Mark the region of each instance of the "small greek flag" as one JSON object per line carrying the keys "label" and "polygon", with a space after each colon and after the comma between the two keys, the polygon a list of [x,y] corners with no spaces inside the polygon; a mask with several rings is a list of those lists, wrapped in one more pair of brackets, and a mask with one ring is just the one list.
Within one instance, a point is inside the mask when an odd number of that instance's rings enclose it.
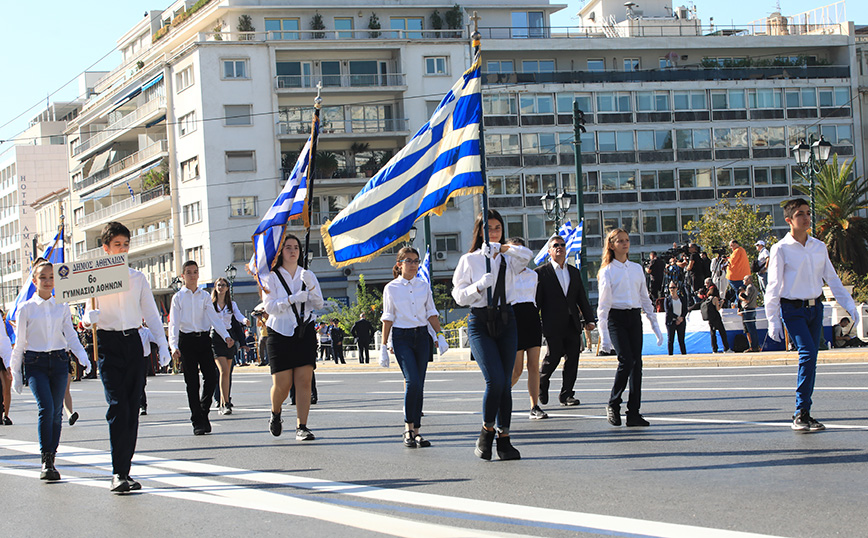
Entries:
{"label": "small greek flag", "polygon": [[576,266],[581,267],[581,254],[583,234],[583,219],[579,224],[579,225],[570,235],[566,240],[567,257],[574,253],[576,257]]}
{"label": "small greek flag", "polygon": [[425,256],[421,263],[417,272],[417,278],[431,285],[430,254],[430,248],[427,248]]}
{"label": "small greek flag", "polygon": [[132,198],[135,198],[135,194],[129,182],[127,180],[126,185],[128,188],[128,190]]}
{"label": "small greek flag", "polygon": [[[42,257],[52,263],[63,263],[65,259],[63,236],[64,227],[61,225],[53,241],[48,246],[43,253]],[[36,287],[32,279],[32,269],[30,274],[15,301],[7,314],[6,319],[12,321],[16,320],[17,311],[23,304],[33,296],[36,291]]]}
{"label": "small greek flag", "polygon": [[[558,235],[562,237],[567,244],[567,249],[569,249],[569,238],[574,231],[571,224],[571,221],[565,221],[558,230]],[[544,263],[548,260],[549,256],[548,250],[549,246],[548,241],[546,243],[535,257],[533,262],[538,266]]]}

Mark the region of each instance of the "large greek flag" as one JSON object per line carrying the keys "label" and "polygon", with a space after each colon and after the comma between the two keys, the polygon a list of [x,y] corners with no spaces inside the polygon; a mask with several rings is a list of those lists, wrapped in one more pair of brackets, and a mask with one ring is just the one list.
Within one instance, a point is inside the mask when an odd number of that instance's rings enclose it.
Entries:
{"label": "large greek flag", "polygon": [[248,267],[259,281],[259,276],[269,272],[281,247],[288,220],[301,215],[303,219],[305,227],[309,227],[307,204],[308,180],[310,169],[310,161],[313,142],[318,135],[318,119],[314,116],[313,125],[313,131],[302,150],[300,155],[288,178],[285,186],[270,209],[266,213],[253,234],[254,252],[253,256],[249,263]]}
{"label": "large greek flag", "polygon": [[[61,225],[53,241],[47,247],[43,253],[42,257],[52,263],[63,263],[65,260],[63,237],[63,225]],[[32,279],[32,269],[28,278],[12,306],[7,314],[6,319],[12,321],[16,320],[17,311],[23,304],[33,296],[36,291],[36,287]]]}
{"label": "large greek flag", "polygon": [[320,229],[332,264],[337,267],[368,261],[384,250],[406,239],[415,221],[429,214],[441,215],[449,199],[455,196],[483,192],[484,182],[481,167],[479,130],[482,116],[480,86],[480,58],[477,54],[473,65],[456,83],[443,99],[429,120],[415,135],[368,183],[344,210]]}

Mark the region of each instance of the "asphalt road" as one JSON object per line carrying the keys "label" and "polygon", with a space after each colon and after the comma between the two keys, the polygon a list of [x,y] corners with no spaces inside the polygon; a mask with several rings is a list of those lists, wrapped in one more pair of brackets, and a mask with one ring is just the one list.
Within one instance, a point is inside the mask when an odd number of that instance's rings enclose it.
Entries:
{"label": "asphalt road", "polygon": [[512,434],[523,460],[514,462],[481,461],[472,454],[479,428],[483,380],[479,371],[431,371],[426,384],[424,433],[434,446],[412,450],[401,445],[402,377],[395,371],[366,373],[323,370],[318,375],[320,403],[313,408],[309,425],[318,437],[313,443],[296,443],[292,430],[294,409],[285,407],[286,434],[276,439],[267,432],[269,375],[265,372],[235,374],[233,387],[234,415],[221,417],[212,412],[213,435],[194,438],[185,408],[184,382],[178,375],[148,378],[149,415],[142,420],[132,474],[146,486],[140,493],[118,496],[108,492],[110,471],[105,405],[100,381],[88,380],[73,384],[75,405],[82,418],[72,427],[64,425],[57,465],[65,480],[51,485],[40,481],[35,402],[30,394],[14,395],[11,415],[14,426],[0,426],[0,519],[6,536],[98,536],[208,534],[219,536],[479,536],[483,535],[700,537],[758,535],[797,537],[864,536],[868,495],[868,364],[821,365],[812,414],[828,426],[825,432],[798,435],[790,430],[795,380],[795,366],[720,368],[646,369],[643,412],[652,425],[644,429],[608,426],[603,410],[613,377],[613,369],[582,369],[577,387],[581,407],[549,407],[550,420],[528,421],[524,377],[515,388]]}

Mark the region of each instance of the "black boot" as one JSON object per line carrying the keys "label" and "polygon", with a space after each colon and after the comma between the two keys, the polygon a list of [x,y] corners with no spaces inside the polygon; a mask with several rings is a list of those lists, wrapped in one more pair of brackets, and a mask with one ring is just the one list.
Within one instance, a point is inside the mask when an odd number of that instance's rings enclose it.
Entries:
{"label": "black boot", "polygon": [[40,480],[48,480],[50,473],[49,462],[48,464],[49,453],[44,452],[41,454],[42,468],[39,476]]}
{"label": "black boot", "polygon": [[497,443],[497,454],[500,460],[517,460],[521,459],[520,453],[516,448],[511,445],[510,436],[498,436],[496,441]]}
{"label": "black boot", "polygon": [[478,457],[487,460],[491,460],[492,456],[492,445],[494,440],[495,432],[492,430],[488,430],[483,427],[476,443],[475,454]]}
{"label": "black boot", "polygon": [[54,463],[56,453],[43,453],[42,456],[43,467],[39,479],[51,481],[56,481],[61,479],[59,472],[56,469]]}

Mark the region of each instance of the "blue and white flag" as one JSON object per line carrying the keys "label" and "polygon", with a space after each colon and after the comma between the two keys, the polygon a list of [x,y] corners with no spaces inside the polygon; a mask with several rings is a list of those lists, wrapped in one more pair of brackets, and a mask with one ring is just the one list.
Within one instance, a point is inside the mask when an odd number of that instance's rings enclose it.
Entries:
{"label": "blue and white flag", "polygon": [[[63,238],[63,225],[61,225],[53,241],[47,247],[41,257],[54,264],[64,262],[65,258]],[[23,286],[13,305],[7,313],[6,319],[12,321],[16,319],[18,309],[28,300],[33,296],[36,291],[36,287],[32,279],[32,269],[30,274]]]}
{"label": "blue and white flag", "polygon": [[449,199],[456,196],[483,192],[484,186],[480,154],[480,123],[482,118],[480,68],[481,60],[478,54],[474,62],[442,100],[428,122],[415,135],[368,183],[344,210],[321,228],[322,237],[332,264],[337,267],[368,261],[392,246],[405,240],[415,221],[429,214],[441,215]]}
{"label": "blue and white flag", "polygon": [[132,198],[135,198],[135,194],[128,180],[126,183],[126,185],[128,188],[128,190]]}
{"label": "blue and white flag", "polygon": [[417,278],[425,282],[431,287],[430,256],[430,248],[427,248],[425,256],[421,263],[417,272]]}
{"label": "blue and white flag", "polygon": [[[564,239],[567,244],[567,248],[569,249],[569,239],[573,231],[571,221],[565,221],[558,230],[558,235]],[[548,240],[546,243],[535,257],[534,261],[537,266],[543,264],[549,259],[549,252],[548,254],[549,245]]]}
{"label": "blue and white flag", "polygon": [[318,135],[318,117],[313,118],[313,130],[288,178],[285,186],[270,209],[266,213],[253,234],[254,253],[248,265],[250,271],[261,282],[259,277],[269,272],[278,254],[281,250],[287,224],[289,220],[300,215],[303,219],[305,227],[309,227],[307,204],[308,181],[310,172],[310,161],[314,141]]}
{"label": "blue and white flag", "polygon": [[579,225],[570,235],[566,240],[567,257],[575,253],[576,259],[576,266],[580,268],[581,266],[581,254],[583,234],[583,219],[579,224]]}

